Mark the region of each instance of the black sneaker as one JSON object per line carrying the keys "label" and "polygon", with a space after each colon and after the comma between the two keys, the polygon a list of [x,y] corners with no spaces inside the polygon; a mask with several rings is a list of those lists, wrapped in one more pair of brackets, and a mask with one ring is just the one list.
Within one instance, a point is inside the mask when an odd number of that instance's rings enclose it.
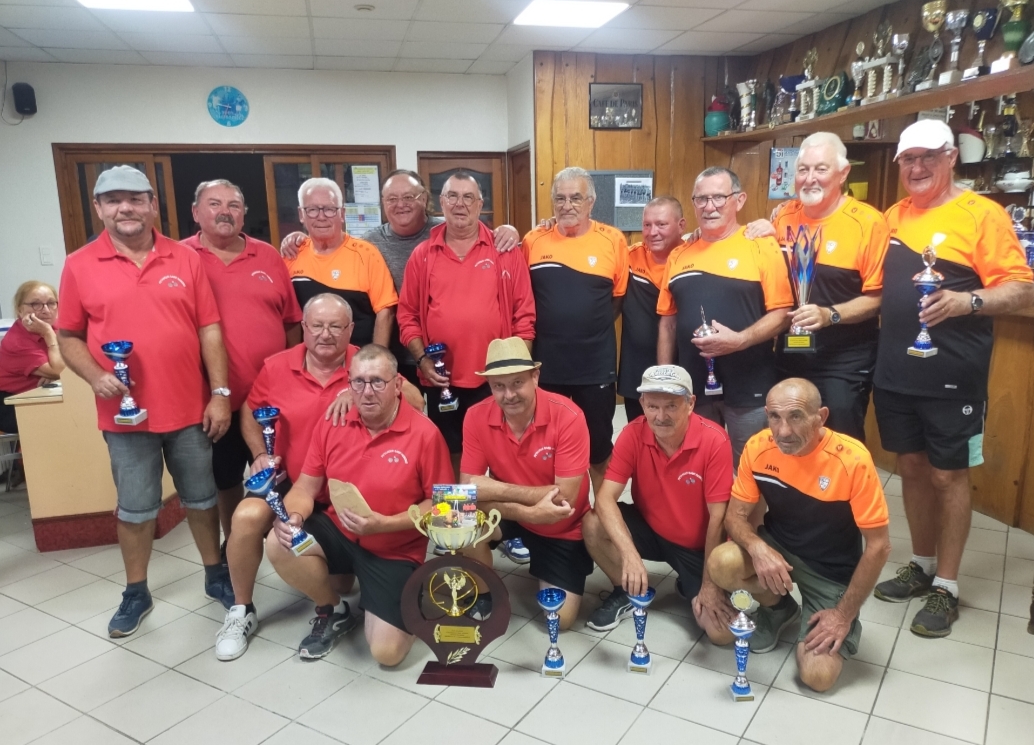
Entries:
{"label": "black sneaker", "polygon": [[220,558],[222,566],[228,569],[227,548],[227,541],[228,540],[224,539],[220,546]]}
{"label": "black sneaker", "polygon": [[109,638],[121,638],[133,634],[138,628],[143,618],[153,610],[153,602],[149,592],[138,592],[127,590],[123,592],[123,599],[119,607],[109,623],[108,628]]}
{"label": "black sneaker", "polygon": [[349,604],[344,602],[345,613],[334,612],[334,606],[316,606],[316,617],[309,622],[313,627],[310,634],[303,639],[298,649],[300,657],[304,659],[321,659],[331,652],[338,638],[348,633],[356,627],[358,619],[350,613]]}
{"label": "black sneaker", "polygon": [[622,620],[631,616],[633,608],[627,594],[623,589],[615,588],[600,607],[594,611],[586,622],[586,626],[597,631],[606,631],[616,628]]}
{"label": "black sneaker", "polygon": [[466,613],[467,616],[478,621],[485,621],[491,616],[493,605],[492,597],[490,593],[481,593]]}
{"label": "black sneaker", "polygon": [[899,570],[894,578],[877,584],[874,590],[874,596],[879,599],[890,602],[906,602],[915,597],[923,597],[929,592],[933,581],[933,576],[926,574],[920,566],[913,561]]}
{"label": "black sneaker", "polygon": [[749,640],[750,652],[757,654],[767,653],[777,646],[781,634],[787,627],[799,621],[801,614],[800,606],[792,596],[786,594],[776,606],[768,607],[761,606],[757,610],[754,617],[756,628]]}
{"label": "black sneaker", "polygon": [[943,587],[934,587],[926,597],[926,605],[915,615],[910,629],[913,633],[921,636],[939,638],[949,636],[953,622],[958,619],[958,599]]}

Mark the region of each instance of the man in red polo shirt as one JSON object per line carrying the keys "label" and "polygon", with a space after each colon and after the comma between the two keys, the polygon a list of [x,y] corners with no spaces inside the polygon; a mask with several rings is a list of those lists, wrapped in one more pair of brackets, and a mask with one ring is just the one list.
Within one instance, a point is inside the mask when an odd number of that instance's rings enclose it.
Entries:
{"label": "man in red polo shirt", "polygon": [[[349,305],[336,294],[324,293],[309,300],[304,310],[303,343],[268,358],[256,378],[247,400],[242,406],[242,435],[253,463],[252,473],[282,465],[291,481],[298,480],[317,423],[341,407],[342,398],[351,406],[353,395],[348,385],[348,368],[359,348],[349,343],[354,325]],[[227,555],[234,592],[234,601],[216,638],[215,652],[218,659],[228,661],[240,657],[247,649],[247,638],[258,628],[257,614],[253,601],[254,586],[262,555],[264,539],[274,523],[274,513],[262,499],[244,499],[233,514],[233,529],[227,541]],[[261,426],[255,421],[252,411],[271,405],[281,411],[275,426],[277,454],[271,460],[266,452]],[[423,398],[415,387],[405,381],[402,396],[418,411],[422,410]]]}
{"label": "man in red polo shirt", "polygon": [[[406,511],[414,503],[428,510],[433,483],[447,483],[452,476],[447,447],[440,433],[428,419],[401,402],[402,382],[394,356],[384,347],[369,344],[354,355],[350,367],[350,385],[357,403],[348,411],[343,426],[334,426],[327,418],[318,421],[301,473],[284,501],[292,525],[303,527],[318,544],[299,557],[290,552],[292,535],[289,526],[277,520],[266,544],[267,554],[281,579],[310,597],[317,605],[311,633],[299,644],[300,657],[316,660],[329,654],[337,638],[358,625],[346,601],[336,610],[340,597],[330,575],[354,575],[360,581],[360,605],[365,611],[365,633],[373,658],[382,665],[393,666],[403,661],[416,638],[406,631],[401,614],[401,593],[408,579],[426,555],[427,539],[415,529]],[[365,518],[347,509],[339,513],[330,504],[324,488],[329,478],[354,484],[373,512]]]}
{"label": "man in red polo shirt", "polygon": [[228,356],[232,419],[226,435],[213,445],[213,470],[219,498],[220,519],[225,537],[231,533],[231,518],[243,495],[242,476],[251,459],[251,454],[241,434],[240,409],[266,358],[300,342],[301,312],[285,264],[274,247],[242,233],[247,209],[241,189],[227,180],[219,179],[198,184],[192,209],[194,221],[200,226],[199,233],[180,242],[198,252],[213,290],[221,318],[224,342]]}
{"label": "man in red polo shirt", "polygon": [[[727,624],[735,615],[724,594],[710,578],[704,566],[711,551],[724,540],[723,522],[732,486],[732,454],[728,435],[720,426],[693,413],[695,400],[690,373],[674,364],[647,368],[638,387],[645,415],[629,423],[620,433],[601,489],[592,512],[585,517],[584,530],[587,549],[614,585],[614,590],[602,606],[591,615],[586,625],[599,632],[612,629],[633,612],[627,596],[645,594],[650,582],[643,560],[667,562],[678,574],[676,589],[691,602],[695,619],[714,644],[725,645],[733,640]],[[619,503],[618,499],[631,477],[632,504]]]}
{"label": "man in red polo shirt", "polygon": [[[89,383],[97,397],[98,423],[108,446],[117,493],[117,530],[127,576],[123,600],[108,626],[110,637],[122,637],[134,633],[153,605],[147,585],[147,570],[162,494],[163,457],[184,507],[205,568],[205,593],[229,608],[233,591],[219,552],[219,527],[216,490],[211,468],[211,443],[224,435],[230,422],[230,390],[227,386],[227,359],[219,324],[220,317],[212,291],[197,254],[154,230],[159,205],[145,174],[128,166],[117,166],[100,174],[94,189],[94,209],[106,228],[95,241],[70,254],[65,263],[60,288],[61,312],[58,321],[60,351],[70,369]],[[100,351],[103,343],[125,340],[133,343],[129,364],[133,397],[148,415],[135,425],[115,424],[122,396],[131,393],[111,371],[114,364]]]}
{"label": "man in red polo shirt", "polygon": [[[533,362],[524,340],[513,337],[490,342],[485,368],[479,375],[486,378],[493,398],[472,406],[464,423],[461,482],[476,484],[479,504],[500,510],[503,520],[491,539],[495,541],[519,537],[530,551],[530,573],[544,587],[559,587],[569,593],[560,613],[560,628],[568,629],[578,614],[586,577],[593,572],[593,562],[582,540],[582,519],[589,509],[589,433],[584,414],[570,399],[538,388],[540,363]],[[470,614],[477,618],[486,618],[491,608],[490,594],[481,594]],[[491,551],[486,542],[464,552],[487,565],[492,565]]]}
{"label": "man in red polo shirt", "polygon": [[[518,252],[497,253],[491,231],[478,220],[483,202],[479,185],[470,175],[459,171],[445,182],[440,199],[446,223],[432,229],[430,238],[415,249],[407,264],[397,315],[402,342],[418,362],[418,371],[428,402],[428,416],[440,429],[453,455],[454,469],[458,472],[463,436],[463,422],[469,408],[489,396],[488,386],[476,374],[492,339],[518,336],[530,346],[534,336],[535,310],[528,267]],[[423,352],[427,344],[443,342],[449,348],[444,360],[449,373],[448,377],[436,373],[433,360]],[[447,386],[458,399],[458,409],[441,411],[441,390]]]}

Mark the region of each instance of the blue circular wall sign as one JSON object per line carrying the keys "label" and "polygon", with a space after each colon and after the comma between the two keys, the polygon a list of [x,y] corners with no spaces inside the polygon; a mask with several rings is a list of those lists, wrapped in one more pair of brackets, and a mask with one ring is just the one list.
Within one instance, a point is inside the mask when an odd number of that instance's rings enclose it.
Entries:
{"label": "blue circular wall sign", "polygon": [[250,107],[247,98],[240,90],[232,86],[219,86],[212,90],[208,97],[207,102],[208,111],[215,122],[225,127],[235,127],[240,125],[247,119]]}

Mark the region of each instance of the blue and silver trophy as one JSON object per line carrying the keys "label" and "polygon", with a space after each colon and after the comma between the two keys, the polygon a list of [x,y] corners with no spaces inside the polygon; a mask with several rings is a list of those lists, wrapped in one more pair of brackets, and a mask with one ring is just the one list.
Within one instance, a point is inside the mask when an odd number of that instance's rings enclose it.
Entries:
{"label": "blue and silver trophy", "polygon": [[[274,426],[280,415],[279,407],[265,406],[254,410],[253,415],[258,424],[263,427],[262,434],[265,446],[266,452],[271,462],[274,457],[276,434]],[[276,483],[281,483],[286,477],[286,472],[279,468],[276,468]]]}
{"label": "blue and silver trophy", "polygon": [[730,597],[731,603],[735,609],[739,611],[738,615],[729,625],[730,630],[736,638],[734,646],[737,668],[737,675],[730,687],[734,702],[746,702],[755,700],[751,688],[750,683],[746,677],[746,670],[749,653],[749,639],[757,627],[755,622],[748,617],[746,613],[754,604],[752,596],[745,590],[735,590]]}
{"label": "blue and silver trophy", "polygon": [[[723,388],[720,382],[716,378],[714,370],[714,359],[709,357],[706,362],[707,366],[707,377],[705,383],[704,395],[721,395],[723,392]],[[707,322],[705,312],[703,306],[701,306],[701,313],[702,325],[693,332],[693,336],[697,338],[702,338],[717,334],[717,330]]]}
{"label": "blue and silver trophy", "polygon": [[[920,312],[923,308],[922,299],[937,291],[941,286],[944,276],[933,269],[936,259],[936,255],[934,247],[943,241],[945,236],[937,232],[933,237],[930,245],[925,248],[922,255],[925,269],[914,276],[912,280],[921,296],[919,304]],[[907,349],[907,354],[914,357],[925,358],[931,357],[937,354],[938,350],[933,344],[926,322],[920,321],[920,331],[913,345]]]}
{"label": "blue and silver trophy", "polygon": [[[434,361],[435,372],[442,377],[448,377],[449,373],[446,368],[444,358],[448,350],[446,343],[439,342],[428,345],[425,349],[425,354]],[[438,407],[440,412],[448,412],[457,410],[459,405],[458,398],[446,386],[441,389],[439,403]]]}
{"label": "blue and silver trophy", "polygon": [[655,597],[656,591],[649,586],[644,594],[638,596],[628,595],[629,602],[633,605],[633,618],[636,636],[636,642],[633,648],[628,665],[628,671],[636,673],[649,674],[651,670],[652,660],[644,641],[647,616],[647,609]]}
{"label": "blue and silver trophy", "polygon": [[[791,228],[786,229],[789,248],[790,277],[799,308],[809,303],[810,295],[813,288],[818,251],[822,244],[822,227],[809,234],[807,225],[801,225],[794,236]],[[812,332],[793,325],[786,337],[783,352],[809,352],[814,353],[816,349],[815,336]]]}
{"label": "blue and silver trophy", "polygon": [[[128,389],[131,384],[127,361],[133,349],[133,343],[129,341],[112,341],[102,345],[101,349],[104,355],[114,362],[114,374],[123,385]],[[121,400],[119,413],[113,418],[116,424],[128,426],[134,426],[147,419],[147,410],[139,407],[130,393],[125,393]]]}
{"label": "blue and silver trophy", "polygon": [[291,551],[297,556],[302,555],[306,550],[315,545],[314,539],[302,529],[289,524],[289,516],[280,495],[275,491],[275,483],[276,471],[272,468],[268,468],[257,473],[245,481],[244,486],[246,490],[264,499],[279,520],[288,525],[292,535]]}
{"label": "blue and silver trophy", "polygon": [[562,589],[549,587],[538,591],[536,598],[539,605],[544,610],[550,642],[550,646],[541,669],[542,677],[563,678],[566,673],[566,669],[564,657],[558,647],[558,637],[560,628],[559,611],[566,601],[566,592]]}

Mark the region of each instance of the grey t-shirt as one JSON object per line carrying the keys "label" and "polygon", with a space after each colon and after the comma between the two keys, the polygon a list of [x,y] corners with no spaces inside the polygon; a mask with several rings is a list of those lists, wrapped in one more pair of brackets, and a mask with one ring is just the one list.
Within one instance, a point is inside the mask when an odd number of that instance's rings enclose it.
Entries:
{"label": "grey t-shirt", "polygon": [[387,264],[395,285],[396,292],[400,292],[406,265],[416,246],[429,238],[431,229],[444,222],[443,218],[432,216],[427,219],[424,228],[414,235],[403,237],[394,233],[387,222],[363,235],[362,239],[371,243],[378,248]]}

